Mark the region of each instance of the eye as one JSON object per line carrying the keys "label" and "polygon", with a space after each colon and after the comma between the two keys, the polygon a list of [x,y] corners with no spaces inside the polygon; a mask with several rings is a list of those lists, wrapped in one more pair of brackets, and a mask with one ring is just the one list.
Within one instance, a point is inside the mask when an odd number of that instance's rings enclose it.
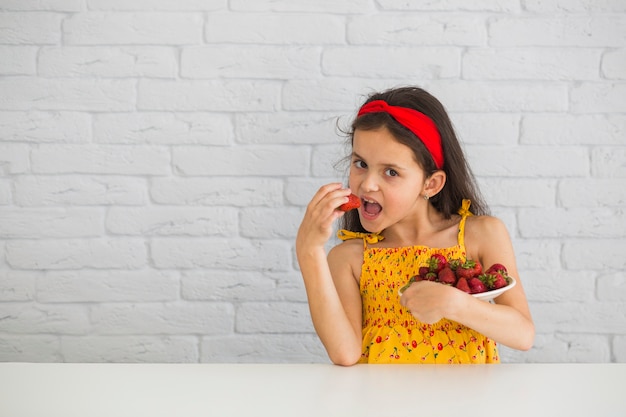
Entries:
{"label": "eye", "polygon": [[385,174],[392,177],[398,176],[398,172],[395,170],[390,168],[385,170]]}
{"label": "eye", "polygon": [[353,163],[356,168],[360,168],[363,169],[367,168],[367,164],[364,161],[360,160],[355,160]]}

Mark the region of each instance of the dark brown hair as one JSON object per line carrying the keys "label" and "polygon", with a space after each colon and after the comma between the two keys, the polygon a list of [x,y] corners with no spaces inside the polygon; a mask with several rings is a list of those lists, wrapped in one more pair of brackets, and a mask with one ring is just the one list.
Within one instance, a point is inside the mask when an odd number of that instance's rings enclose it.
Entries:
{"label": "dark brown hair", "polygon": [[[489,214],[488,208],[482,197],[471,169],[468,164],[449,117],[442,103],[429,93],[419,87],[401,87],[371,94],[363,104],[376,100],[383,100],[390,105],[410,108],[420,112],[431,118],[437,127],[441,138],[444,157],[444,164],[442,169],[446,174],[446,182],[442,190],[436,195],[430,198],[430,202],[445,218],[449,218],[461,208],[463,198],[471,200],[471,212],[478,215]],[[437,170],[435,163],[421,140],[413,133],[393,119],[389,114],[382,112],[365,114],[354,119],[347,133],[351,149],[355,130],[376,130],[385,126],[398,142],[407,146],[413,151],[416,161],[424,170],[425,174],[429,176]],[[342,227],[348,230],[366,232],[360,222],[357,211],[353,210],[342,217]]]}

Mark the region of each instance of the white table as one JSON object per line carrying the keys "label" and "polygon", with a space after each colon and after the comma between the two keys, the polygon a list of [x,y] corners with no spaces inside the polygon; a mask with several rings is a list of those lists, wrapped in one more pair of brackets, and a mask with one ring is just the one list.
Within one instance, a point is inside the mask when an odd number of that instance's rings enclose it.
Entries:
{"label": "white table", "polygon": [[596,417],[626,416],[626,364],[521,364],[436,366],[430,365],[359,365],[348,368],[322,364],[64,364],[0,363],[0,417],[98,417],[143,416],[147,417],[222,416],[339,416],[343,417],[462,416],[592,416]]}

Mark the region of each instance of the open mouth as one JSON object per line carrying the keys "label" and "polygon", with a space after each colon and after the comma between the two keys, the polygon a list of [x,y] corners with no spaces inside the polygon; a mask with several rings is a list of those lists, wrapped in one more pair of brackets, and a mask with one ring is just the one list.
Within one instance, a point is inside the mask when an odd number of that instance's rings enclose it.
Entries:
{"label": "open mouth", "polygon": [[382,210],[382,206],[375,201],[363,198],[362,201],[362,209],[363,213],[369,217],[374,217],[378,215]]}

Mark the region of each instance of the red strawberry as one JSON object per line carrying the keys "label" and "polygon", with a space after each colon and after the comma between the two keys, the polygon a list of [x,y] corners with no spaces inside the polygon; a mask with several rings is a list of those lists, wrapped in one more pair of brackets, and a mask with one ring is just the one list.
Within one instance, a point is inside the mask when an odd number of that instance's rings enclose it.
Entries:
{"label": "red strawberry", "polygon": [[477,276],[482,273],[482,265],[477,261],[471,260],[467,260],[458,266],[455,272],[457,277],[463,277],[467,279],[472,277]]}
{"label": "red strawberry", "polygon": [[493,273],[480,274],[480,278],[485,284],[490,291],[496,289],[501,288],[508,285],[507,281],[503,274],[497,272]]}
{"label": "red strawberry", "polygon": [[466,279],[466,278],[461,277],[463,278],[459,278],[456,284],[456,288],[467,293],[471,293],[471,290]]}
{"label": "red strawberry", "polygon": [[485,284],[477,277],[474,277],[470,279],[469,278],[468,283],[472,294],[487,292],[487,288]]}
{"label": "red strawberry", "polygon": [[457,280],[455,275],[451,268],[450,268],[446,266],[438,272],[438,281],[444,284],[455,285]]}
{"label": "red strawberry", "polygon": [[492,275],[494,275],[494,279],[492,285],[493,289],[498,289],[504,287],[508,285],[508,283],[503,274],[499,273],[496,273]]}
{"label": "red strawberry", "polygon": [[427,266],[421,266],[418,271],[418,274],[423,277],[424,276],[429,272],[430,272],[430,268]]}
{"label": "red strawberry", "polygon": [[508,272],[506,267],[503,265],[499,263],[496,263],[489,267],[486,272],[489,273],[498,272],[506,274]]}
{"label": "red strawberry", "polygon": [[353,194],[352,193],[349,197],[348,195],[349,201],[339,206],[339,210],[346,212],[360,207],[361,205],[361,201],[359,197]]}
{"label": "red strawberry", "polygon": [[436,281],[438,277],[436,272],[427,272],[429,273],[425,274],[424,279],[430,281]]}
{"label": "red strawberry", "polygon": [[430,258],[428,262],[428,266],[429,266],[431,271],[439,273],[438,272],[440,271],[446,266],[448,262],[445,256],[441,254],[433,254]]}

